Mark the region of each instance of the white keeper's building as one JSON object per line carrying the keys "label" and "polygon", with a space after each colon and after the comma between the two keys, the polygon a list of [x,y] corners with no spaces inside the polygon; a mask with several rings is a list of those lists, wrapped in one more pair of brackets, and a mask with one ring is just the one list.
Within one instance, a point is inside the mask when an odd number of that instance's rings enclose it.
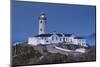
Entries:
{"label": "white keeper's building", "polygon": [[58,33],[52,32],[54,33],[46,33],[46,28],[47,18],[45,14],[45,13],[42,12],[40,16],[39,17],[39,31],[38,35],[37,35],[33,37],[29,37],[28,40],[28,44],[36,46],[36,45],[40,45],[41,44],[42,45],[43,44],[47,45],[52,44],[62,44],[60,43],[65,44],[74,44],[78,45],[85,46],[87,47],[86,43],[86,39],[83,37],[78,37],[71,34]]}

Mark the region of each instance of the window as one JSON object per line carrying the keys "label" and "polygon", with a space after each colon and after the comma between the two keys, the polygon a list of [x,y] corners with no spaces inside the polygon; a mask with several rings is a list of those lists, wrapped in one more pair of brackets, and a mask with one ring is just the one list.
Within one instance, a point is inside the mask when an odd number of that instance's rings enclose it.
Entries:
{"label": "window", "polygon": [[71,38],[71,44],[73,42]]}
{"label": "window", "polygon": [[56,39],[57,41],[57,36]]}
{"label": "window", "polygon": [[43,40],[43,37],[40,38]]}
{"label": "window", "polygon": [[45,39],[46,41],[46,36]]}
{"label": "window", "polygon": [[67,37],[66,40],[67,42]]}
{"label": "window", "polygon": [[42,23],[42,21],[39,22]]}
{"label": "window", "polygon": [[47,40],[46,42],[48,42]]}
{"label": "window", "polygon": [[52,40],[54,40],[54,37],[52,35]]}
{"label": "window", "polygon": [[39,30],[42,31],[42,29]]}
{"label": "window", "polygon": [[65,41],[65,38],[63,38],[63,41]]}
{"label": "window", "polygon": [[61,42],[61,37],[60,40]]}

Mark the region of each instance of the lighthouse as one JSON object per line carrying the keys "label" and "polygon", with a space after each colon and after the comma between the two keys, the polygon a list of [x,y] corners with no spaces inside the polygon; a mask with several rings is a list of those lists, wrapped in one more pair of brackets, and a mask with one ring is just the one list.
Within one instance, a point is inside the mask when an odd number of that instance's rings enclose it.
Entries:
{"label": "lighthouse", "polygon": [[39,17],[39,33],[37,34],[45,34],[46,32],[46,20],[47,20],[46,16],[44,12],[41,12],[41,13]]}

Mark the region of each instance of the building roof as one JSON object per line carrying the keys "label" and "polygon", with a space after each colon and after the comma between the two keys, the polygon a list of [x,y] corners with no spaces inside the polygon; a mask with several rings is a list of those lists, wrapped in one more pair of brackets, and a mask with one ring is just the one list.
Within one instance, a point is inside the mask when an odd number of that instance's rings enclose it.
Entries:
{"label": "building roof", "polygon": [[39,19],[44,20],[48,19],[46,18],[46,14],[43,12],[41,12],[41,16],[40,14]]}
{"label": "building roof", "polygon": [[73,37],[76,39],[85,39],[85,37]]}
{"label": "building roof", "polygon": [[[51,37],[49,36],[53,35],[53,33],[51,34],[43,34],[37,35],[34,37]],[[58,34],[54,33],[58,36],[61,37],[64,35],[66,37],[68,37],[72,35],[73,34],[62,34],[56,33]]]}
{"label": "building roof", "polygon": [[72,34],[65,34],[65,36],[70,37],[68,36],[72,36]]}
{"label": "building roof", "polygon": [[55,34],[58,35],[60,37],[63,35],[61,34]]}
{"label": "building roof", "polygon": [[53,34],[39,34],[41,35],[37,35],[34,37],[49,37]]}

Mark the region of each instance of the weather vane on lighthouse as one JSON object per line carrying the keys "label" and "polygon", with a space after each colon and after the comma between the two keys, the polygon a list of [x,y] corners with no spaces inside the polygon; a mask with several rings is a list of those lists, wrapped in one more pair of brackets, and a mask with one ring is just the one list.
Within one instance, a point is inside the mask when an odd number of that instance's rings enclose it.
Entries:
{"label": "weather vane on lighthouse", "polygon": [[41,13],[39,17],[39,33],[37,34],[45,34],[46,32],[46,20],[47,20],[46,16],[44,12],[41,12]]}

